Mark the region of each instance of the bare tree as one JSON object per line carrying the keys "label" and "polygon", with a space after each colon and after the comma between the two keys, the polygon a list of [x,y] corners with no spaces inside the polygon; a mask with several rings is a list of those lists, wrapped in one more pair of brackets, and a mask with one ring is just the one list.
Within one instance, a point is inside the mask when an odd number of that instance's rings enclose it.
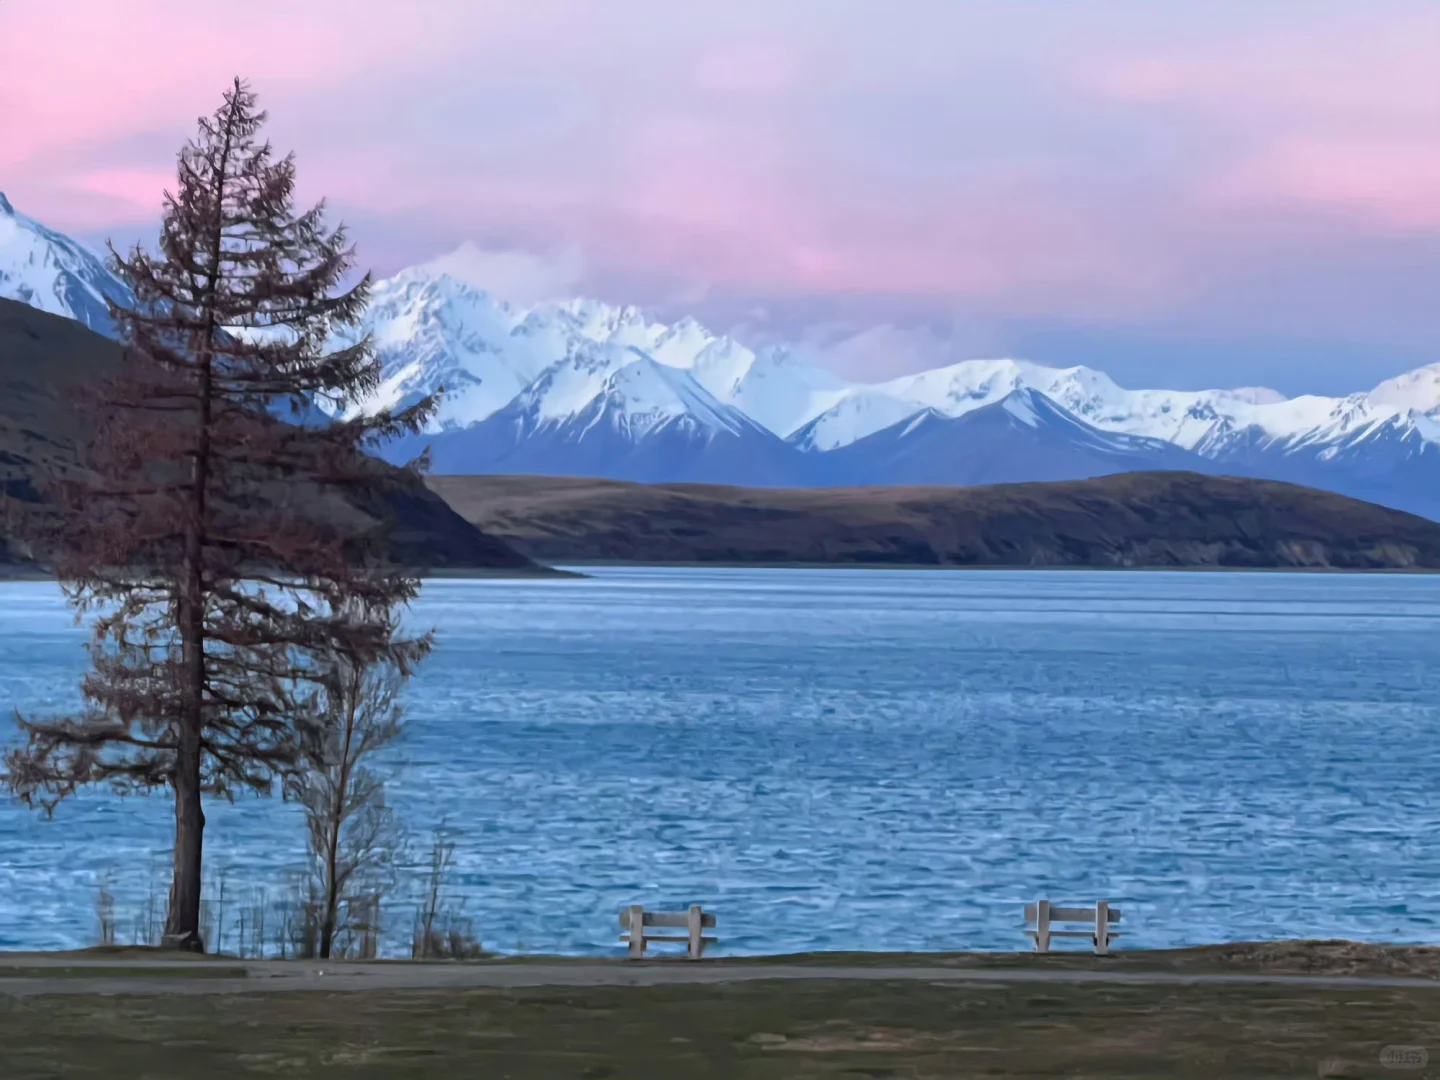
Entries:
{"label": "bare tree", "polygon": [[342,288],[354,261],[343,228],[327,229],[322,205],[296,212],[294,158],[278,159],[258,137],[265,118],[248,87],[238,79],[179,155],[177,193],[167,193],[158,253],[113,254],[115,269],[134,291],[134,307],[111,309],[126,346],[120,371],[91,385],[78,404],[89,431],[77,470],[50,479],[43,493],[54,512],[36,525],[35,549],[46,552],[79,616],[93,612],[92,670],[82,683],[86,707],[76,716],[19,719],[25,743],[6,755],[7,783],[21,799],[50,808],[85,784],[105,783],[125,792],[170,788],[175,802],[175,843],[164,943],[201,950],[203,797],[268,792],[303,764],[325,733],[315,700],[333,669],[322,661],[336,653],[409,672],[427,643],[397,635],[392,612],[416,596],[419,580],[390,563],[384,530],[352,507],[381,504],[396,476],[362,453],[378,441],[420,429],[433,404],[324,423],[312,422],[317,415],[345,416],[379,385],[380,370],[366,340],[328,353],[324,342],[358,320],[368,297],[369,278]]}
{"label": "bare tree", "polygon": [[114,946],[117,942],[116,933],[115,897],[110,885],[109,875],[102,877],[98,885],[95,905],[99,934],[99,944],[103,946]]}
{"label": "bare tree", "polygon": [[394,865],[404,846],[404,832],[394,810],[386,802],[383,777],[370,767],[374,757],[403,733],[404,717],[398,698],[407,674],[392,663],[367,664],[339,653],[330,660],[335,669],[322,702],[328,735],[309,768],[293,781],[293,790],[306,813],[314,926],[317,934],[316,954],[329,959],[339,939],[344,952],[352,951],[358,941],[378,935],[379,899],[393,882]]}
{"label": "bare tree", "polygon": [[424,879],[412,937],[412,959],[446,959],[469,960],[481,958],[485,955],[482,944],[475,933],[473,921],[463,914],[464,901],[456,901],[449,893],[448,886],[454,867],[455,846],[443,824],[433,833],[430,863]]}

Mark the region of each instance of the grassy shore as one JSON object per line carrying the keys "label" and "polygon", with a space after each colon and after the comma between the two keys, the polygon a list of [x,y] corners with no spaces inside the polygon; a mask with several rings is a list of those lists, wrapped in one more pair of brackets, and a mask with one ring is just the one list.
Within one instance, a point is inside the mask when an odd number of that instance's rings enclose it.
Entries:
{"label": "grassy shore", "polygon": [[516,1080],[653,1077],[780,1080],[832,1077],[1194,1077],[1395,1076],[1380,1063],[1387,1045],[1429,1046],[1440,1058],[1440,991],[1314,991],[1283,987],[975,986],[912,983],[764,982],[722,986],[556,988],[209,996],[48,997],[0,999],[0,1060],[6,1080],[36,1077],[174,1078],[252,1076],[364,1078],[507,1077]]}
{"label": "grassy shore", "polygon": [[[413,1080],[470,1076],[536,1080],[573,1077],[792,1080],[817,1078],[1098,1077],[1383,1077],[1440,1075],[1434,1066],[1399,1072],[1381,1062],[1386,1047],[1423,1047],[1440,1062],[1440,986],[1402,989],[1358,985],[1341,988],[1286,985],[1005,983],[977,984],[849,978],[760,981],[718,985],[619,985],[414,989],[379,988],[353,992],[161,993],[133,984],[119,996],[86,996],[54,988],[35,996],[0,997],[0,1075],[7,1080],[44,1077],[167,1078],[259,1076]],[[1436,976],[1440,952],[1331,943],[1279,943],[1151,953],[923,957],[882,955],[775,958],[789,965],[876,967],[956,966],[1130,972]],[[145,969],[139,951],[73,954],[125,978]],[[56,978],[56,969],[31,967],[18,956],[0,959],[0,979]],[[230,962],[216,959],[209,964],[231,977]],[[639,973],[646,969],[616,962],[613,968]]]}

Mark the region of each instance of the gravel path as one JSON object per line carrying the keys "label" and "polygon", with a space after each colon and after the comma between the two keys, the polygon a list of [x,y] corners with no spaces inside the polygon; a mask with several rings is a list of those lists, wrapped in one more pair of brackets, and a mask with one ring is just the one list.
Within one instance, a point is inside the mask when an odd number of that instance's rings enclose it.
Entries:
{"label": "gravel path", "polygon": [[1420,989],[1440,992],[1440,980],[1397,977],[1360,977],[1238,973],[1185,974],[1170,972],[996,969],[941,967],[862,967],[727,963],[713,964],[666,961],[637,964],[624,963],[402,964],[346,964],[142,960],[126,962],[37,958],[0,962],[0,995],[221,995],[285,992],[345,992],[436,989],[500,989],[555,986],[630,986],[709,985],[770,980],[917,981],[946,984],[1257,985],[1280,985],[1321,989]]}

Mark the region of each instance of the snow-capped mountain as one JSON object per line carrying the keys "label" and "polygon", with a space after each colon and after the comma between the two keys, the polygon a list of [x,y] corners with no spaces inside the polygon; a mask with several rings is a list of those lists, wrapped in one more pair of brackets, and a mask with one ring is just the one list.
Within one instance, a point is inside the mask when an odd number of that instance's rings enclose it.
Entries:
{"label": "snow-capped mountain", "polygon": [[1226,471],[1283,480],[1331,490],[1440,519],[1440,420],[1412,409],[1398,411],[1375,404],[1358,395],[1333,411],[1328,422],[1287,435],[1275,435],[1256,425],[1229,432],[1209,449],[1207,458]]}
{"label": "snow-capped mountain", "polygon": [[1388,408],[1421,414],[1432,414],[1440,410],[1440,363],[1417,369],[1381,383],[1365,397],[1372,406],[1378,408]]}
{"label": "snow-capped mountain", "polygon": [[1017,390],[1035,390],[1099,430],[1162,440],[1211,459],[1233,458],[1238,448],[1275,447],[1288,440],[1343,438],[1352,428],[1407,414],[1440,416],[1440,364],[1387,382],[1370,393],[1341,398],[1310,396],[1289,399],[1267,388],[1194,391],[1127,389],[1092,367],[1056,368],[1016,359],[970,360],[876,384],[853,384],[809,362],[800,351],[782,346],[752,347],[687,317],[667,325],[634,308],[581,299],[517,309],[447,275],[443,259],[379,283],[365,327],[373,336],[388,375],[381,401],[395,403],[444,386],[448,393],[435,428],[446,431],[478,424],[514,401],[544,370],[588,343],[636,348],[664,367],[685,371],[719,403],[733,407],[803,452],[828,453],[927,412],[952,419],[1000,401]]}
{"label": "snow-capped mountain", "polygon": [[[443,388],[445,393],[431,433],[391,450],[398,459],[430,446],[437,472],[529,471],[653,480],[710,480],[751,484],[954,483],[1083,475],[1137,468],[1204,469],[1293,480],[1440,516],[1440,363],[1345,397],[1285,396],[1264,388],[1198,391],[1130,390],[1092,367],[1056,368],[1016,359],[969,360],[879,383],[850,383],[810,361],[802,349],[749,343],[686,317],[667,324],[638,309],[582,299],[523,305],[507,303],[455,275],[465,260],[448,257],[377,282],[364,324],[351,335],[370,334],[386,375],[370,406],[407,404]],[[0,195],[0,294],[109,332],[104,297],[129,298],[95,252],[15,211]]]}
{"label": "snow-capped mountain", "polygon": [[951,417],[934,408],[829,453],[812,455],[830,483],[945,485],[970,485],[1041,480],[1084,479],[1118,472],[1162,470],[1214,471],[1204,459],[1165,440],[1105,431],[1085,422],[1041,392],[1022,387],[993,402]]}
{"label": "snow-capped mountain", "polygon": [[[405,272],[379,285],[368,323],[387,368],[386,401],[445,387],[449,392],[432,441],[437,471],[537,471],[636,478],[796,484],[947,482],[1094,475],[1097,470],[1186,467],[1289,479],[1440,515],[1430,464],[1440,456],[1440,364],[1387,381],[1372,391],[1341,398],[1284,396],[1267,388],[1197,391],[1127,389],[1092,367],[1056,368],[1016,359],[970,360],[876,384],[849,383],[782,345],[756,348],[687,317],[668,325],[635,309],[582,300],[515,309],[454,280],[431,266]],[[649,378],[684,374],[690,395],[676,395],[675,428],[656,428],[668,438],[685,432],[685,452],[667,459],[633,447],[659,444],[648,426],[620,421],[628,413],[596,390],[596,381],[614,374],[615,350],[651,361]],[[1041,421],[1037,427],[1016,426],[1018,402],[1028,402]],[[742,434],[731,422],[738,416],[751,422]],[[984,413],[970,424],[947,423]]]}
{"label": "snow-capped mountain", "polygon": [[1286,400],[1277,392],[1263,388],[1191,392],[1122,389],[1104,373],[1085,367],[1057,368],[1011,359],[966,361],[872,386],[855,387],[807,424],[798,441],[805,449],[823,451],[839,448],[925,410],[953,418],[999,401],[1018,390],[1037,390],[1088,423],[1104,430],[1161,439],[1191,449],[1202,439],[1213,421],[1262,404]]}
{"label": "snow-capped mountain", "polygon": [[[769,485],[793,482],[794,450],[738,409],[718,401],[687,370],[665,365],[631,345],[586,343],[550,367],[510,403],[478,424],[440,433],[427,439],[433,467],[437,472],[513,472],[552,475],[598,476],[641,481],[684,481]],[[399,448],[402,455],[415,450],[414,446]]]}
{"label": "snow-capped mountain", "polygon": [[446,273],[419,266],[376,284],[364,323],[341,337],[335,344],[348,344],[368,333],[385,368],[384,381],[371,406],[405,406],[444,389],[445,393],[435,422],[438,430],[463,428],[480,421],[509,404],[579,337],[563,321],[518,311]]}
{"label": "snow-capped mountain", "polygon": [[17,212],[4,194],[0,192],[0,295],[56,315],[74,319],[101,333],[113,336],[113,325],[109,317],[106,296],[125,302],[131,297],[128,288],[110,272],[101,256],[87,247]]}
{"label": "snow-capped mountain", "polygon": [[446,392],[435,422],[437,432],[480,423],[510,403],[551,365],[592,344],[636,348],[666,367],[690,372],[696,382],[721,403],[735,406],[777,435],[785,437],[850,390],[846,381],[807,363],[782,346],[753,350],[728,337],[716,335],[688,317],[670,326],[654,322],[635,307],[615,307],[589,300],[542,304],[527,310],[517,309],[444,272],[442,259],[377,283],[363,325],[340,341],[347,343],[369,332],[387,374],[374,406],[409,404],[442,387]]}

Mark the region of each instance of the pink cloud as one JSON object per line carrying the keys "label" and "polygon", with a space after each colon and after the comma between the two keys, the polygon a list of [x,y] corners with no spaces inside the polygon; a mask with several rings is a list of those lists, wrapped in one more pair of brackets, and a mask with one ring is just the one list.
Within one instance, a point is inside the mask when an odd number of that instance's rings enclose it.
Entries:
{"label": "pink cloud", "polygon": [[348,81],[378,72],[391,77],[444,61],[479,34],[492,34],[499,45],[556,6],[546,0],[527,0],[528,16],[519,18],[504,0],[432,0],[403,10],[381,0],[307,0],[303,5],[273,0],[247,0],[243,19],[229,9],[182,0],[50,0],[42,4],[8,3],[0,8],[0,96],[7,122],[5,140],[0,141],[0,168],[85,139],[103,139],[156,126],[186,130],[195,116],[211,110],[234,75],[246,76],[277,97],[301,88],[324,87],[344,93]]}
{"label": "pink cloud", "polygon": [[1177,47],[1152,55],[1090,62],[1081,75],[1081,83],[1104,97],[1132,106],[1168,109],[1168,122],[1203,129],[1230,148],[1225,157],[1195,174],[1196,188],[1222,206],[1318,213],[1396,231],[1428,231],[1440,224],[1440,189],[1436,164],[1440,159],[1440,7],[1399,0],[1383,19],[1341,18],[1331,9],[1301,23],[1284,22],[1235,40]]}
{"label": "pink cloud", "polygon": [[1266,148],[1218,179],[1211,193],[1224,202],[1259,203],[1291,210],[1311,206],[1401,232],[1440,230],[1440,138],[1431,144],[1355,139],[1297,139]]}
{"label": "pink cloud", "polygon": [[72,179],[70,186],[76,191],[103,196],[115,202],[127,204],[138,212],[153,215],[162,202],[164,191],[175,189],[175,176],[173,172],[138,169],[107,169],[82,174]]}
{"label": "pink cloud", "polygon": [[302,198],[329,196],[337,215],[352,221],[362,257],[387,272],[474,240],[487,252],[579,252],[580,287],[625,300],[633,287],[660,296],[805,298],[847,308],[870,296],[937,310],[1128,320],[1211,303],[1224,282],[1262,261],[1299,280],[1313,251],[1295,238],[1323,231],[1333,250],[1434,234],[1440,99],[1433,63],[1440,48],[1440,9],[1419,0],[1391,0],[1390,19],[1312,0],[1141,7],[1117,0],[1037,0],[1027,5],[914,0],[889,5],[820,0],[419,0],[404,6],[372,0],[250,0],[240,21],[193,0],[0,0],[0,184],[21,208],[62,229],[104,230],[155,217],[177,147],[236,72],[254,80],[279,149],[298,151]]}
{"label": "pink cloud", "polygon": [[800,77],[801,59],[795,51],[775,42],[749,42],[718,47],[703,54],[695,72],[696,85],[707,90],[739,93],[780,91],[790,86]]}

